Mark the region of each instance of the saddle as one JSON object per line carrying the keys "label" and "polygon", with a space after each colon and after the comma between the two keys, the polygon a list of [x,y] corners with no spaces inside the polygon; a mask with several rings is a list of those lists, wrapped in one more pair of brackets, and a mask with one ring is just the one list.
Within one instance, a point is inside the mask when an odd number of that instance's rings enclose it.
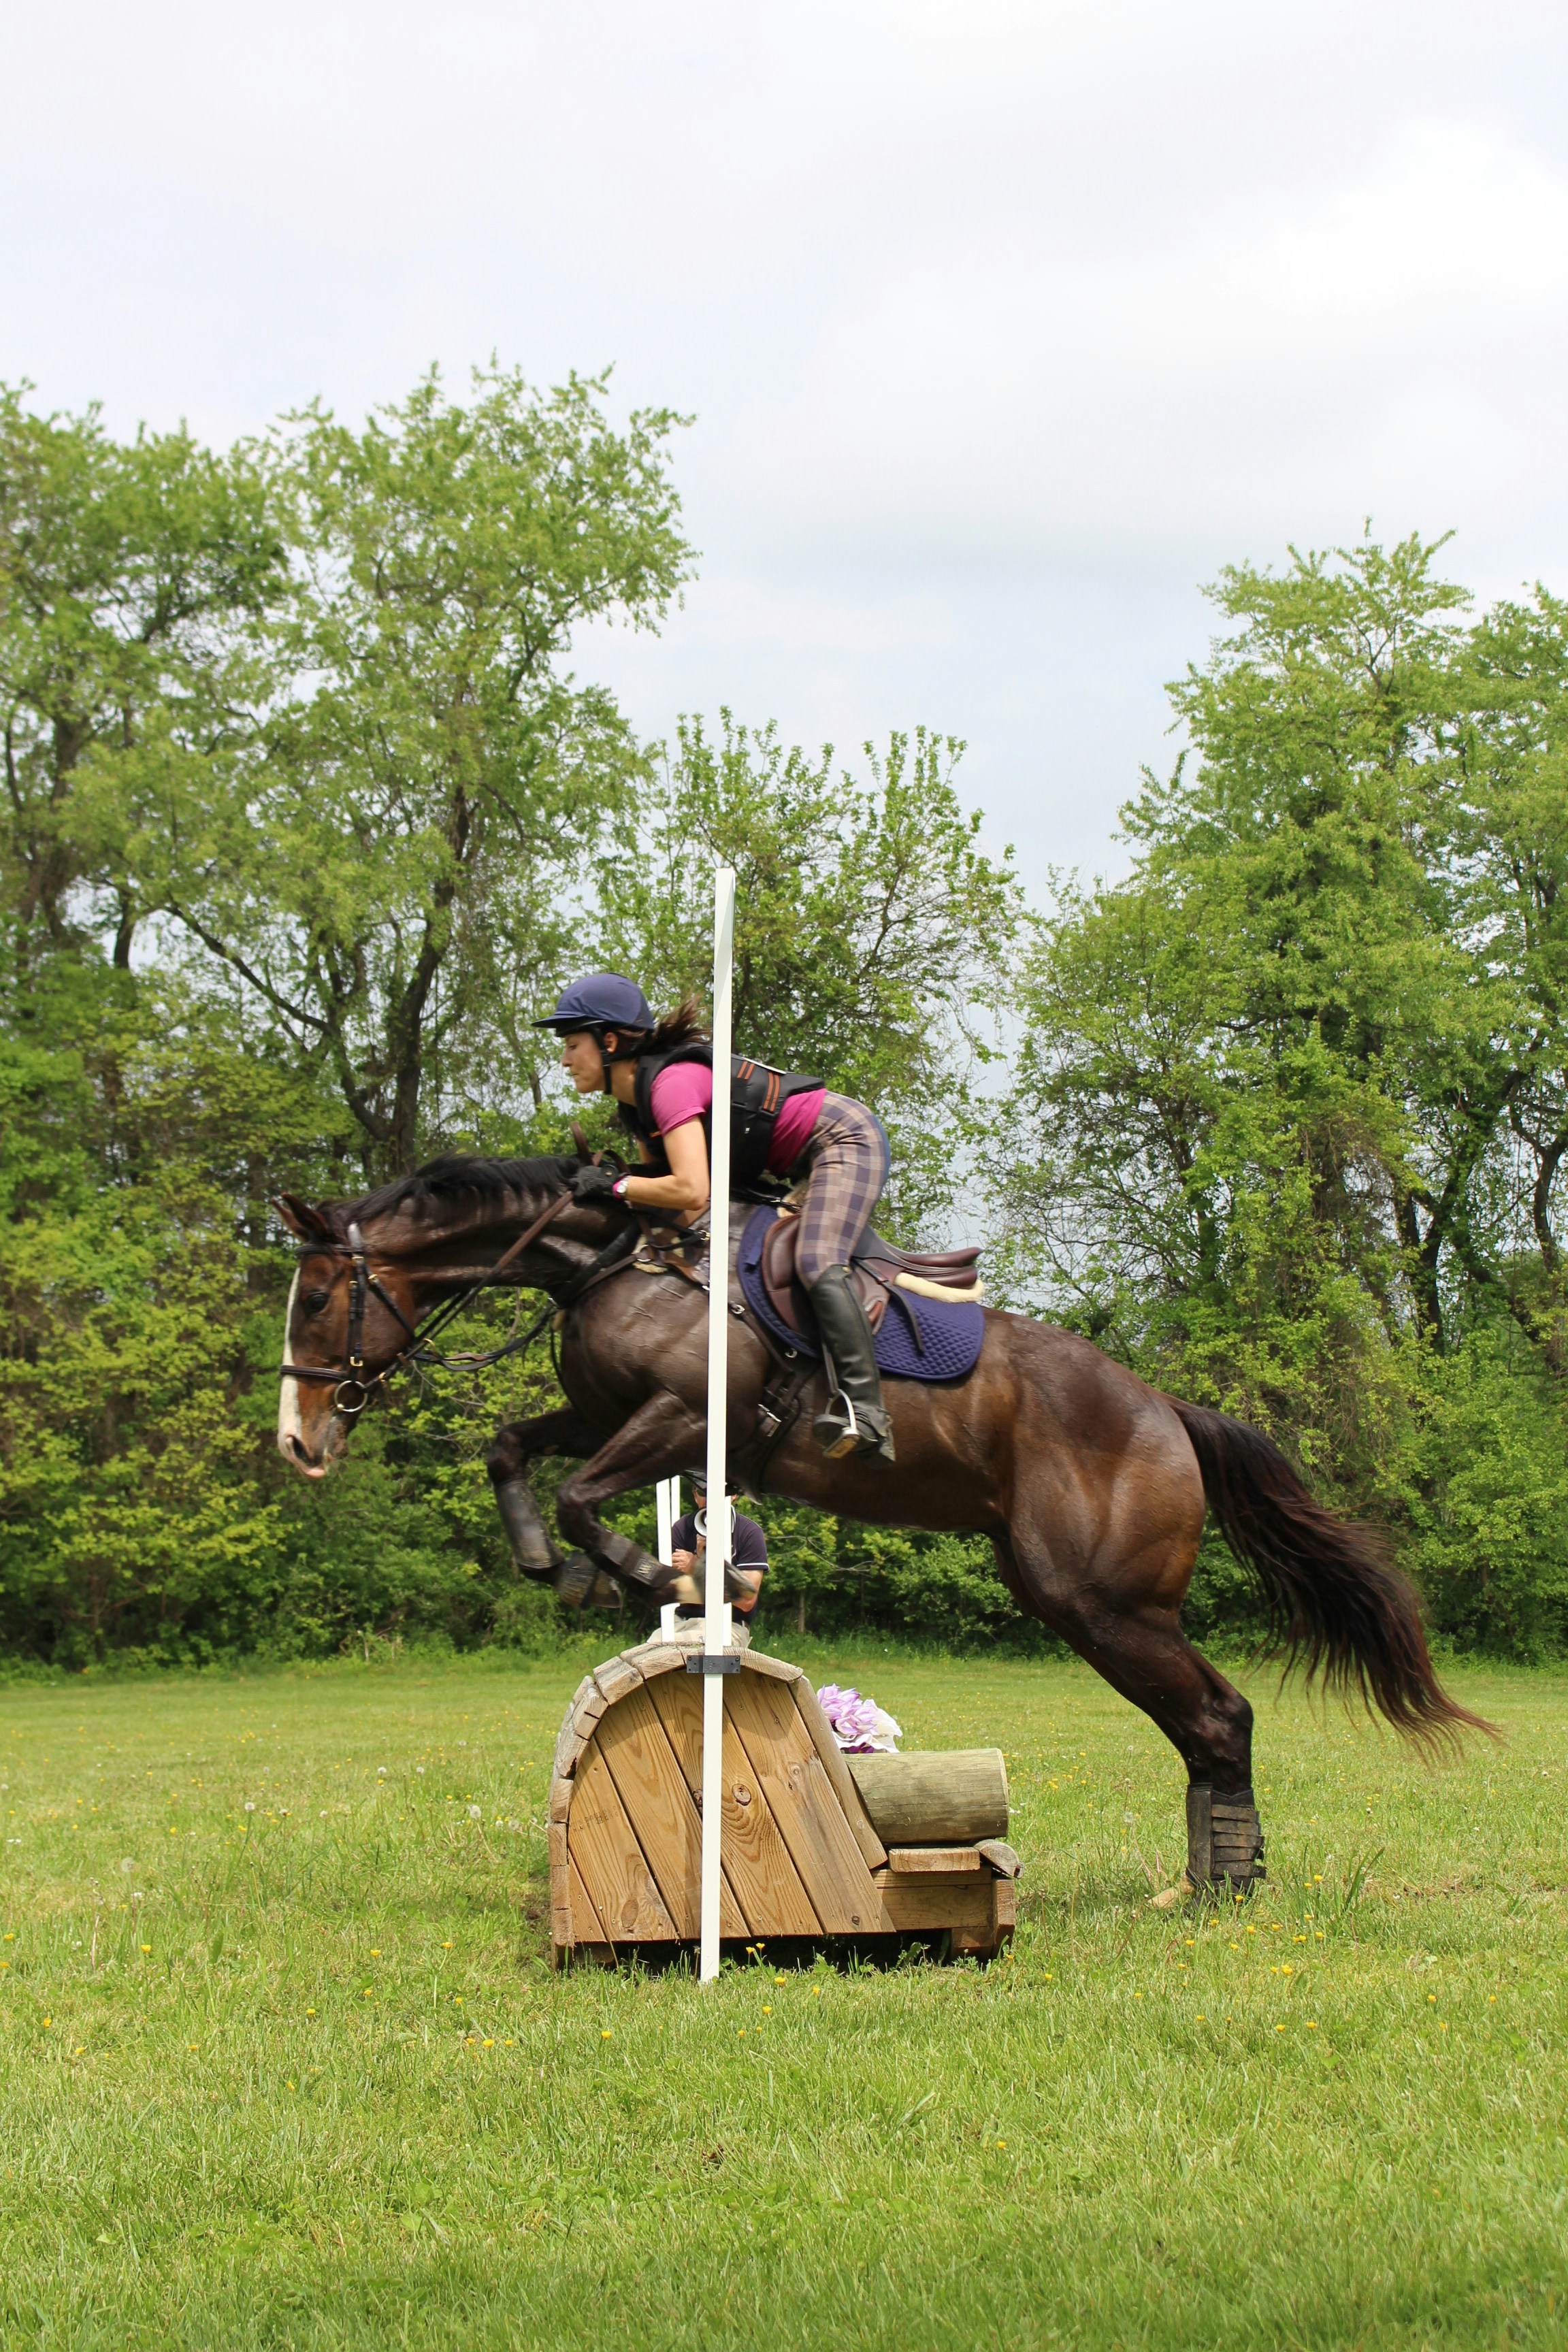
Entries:
{"label": "saddle", "polygon": [[[887,1311],[889,1290],[900,1287],[949,1304],[978,1302],[984,1288],[978,1272],[979,1246],[938,1253],[902,1252],[868,1228],[857,1245],[851,1260],[852,1281],[875,1332]],[[780,1213],[763,1238],[760,1269],[767,1299],[782,1323],[803,1337],[816,1328],[806,1293],[796,1274],[795,1259],[800,1230],[798,1218],[788,1211]]]}

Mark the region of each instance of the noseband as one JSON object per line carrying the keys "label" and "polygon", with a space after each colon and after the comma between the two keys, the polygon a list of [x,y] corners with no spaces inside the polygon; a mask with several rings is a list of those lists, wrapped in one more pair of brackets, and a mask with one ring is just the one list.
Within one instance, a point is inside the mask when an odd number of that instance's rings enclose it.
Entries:
{"label": "noseband", "polygon": [[[487,1353],[451,1358],[434,1347],[435,1339],[484,1288],[492,1286],[574,1197],[565,1191],[510,1244],[497,1264],[437,1308],[421,1328],[411,1323],[372,1270],[368,1251],[358,1223],[349,1224],[347,1243],[317,1243],[310,1245],[350,1260],[351,1276],[349,1317],[343,1363],[338,1368],[281,1364],[280,1377],[335,1383],[333,1409],[345,1419],[355,1419],[365,1408],[377,1388],[384,1388],[399,1370],[427,1364],[451,1370],[477,1370],[491,1364],[528,1346],[556,1310],[553,1298],[526,1333]],[[363,1324],[368,1300],[374,1297],[408,1334],[407,1342],[381,1371],[367,1377],[363,1356]]]}

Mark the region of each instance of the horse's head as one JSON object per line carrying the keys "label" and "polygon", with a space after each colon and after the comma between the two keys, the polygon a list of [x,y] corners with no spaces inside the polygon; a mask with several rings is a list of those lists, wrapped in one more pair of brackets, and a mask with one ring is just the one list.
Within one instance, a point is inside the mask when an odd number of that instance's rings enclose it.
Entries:
{"label": "horse's head", "polygon": [[377,1255],[373,1278],[353,1245],[342,1212],[285,1195],[274,1202],[283,1221],[303,1244],[286,1311],[278,1442],[285,1459],[306,1477],[321,1479],[343,1451],[354,1419],[369,1401],[375,1383],[406,1345],[415,1315],[413,1283],[395,1261]]}

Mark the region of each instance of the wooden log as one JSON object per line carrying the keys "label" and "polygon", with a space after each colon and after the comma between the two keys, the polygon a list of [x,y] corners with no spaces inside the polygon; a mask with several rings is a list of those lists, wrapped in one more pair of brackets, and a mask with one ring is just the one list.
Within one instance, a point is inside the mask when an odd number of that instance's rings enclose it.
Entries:
{"label": "wooden log", "polygon": [[976,1843],[981,1839],[1004,1837],[1008,1824],[1007,1783],[1002,1751],[991,1749],[906,1754],[848,1755],[846,1759],[872,1824],[887,1846]]}
{"label": "wooden log", "polygon": [[809,1735],[786,1686],[744,1673],[734,1678],[727,1696],[726,1715],[733,1719],[754,1775],[825,1932],[841,1934],[879,1932],[883,1927],[881,1900]]}
{"label": "wooden log", "polygon": [[[816,1936],[823,1930],[750,1765],[726,1705],[722,1744],[723,1806],[721,1919],[721,1937]],[[668,1738],[700,1814],[701,1786],[701,1696],[698,1678],[682,1675],[656,1682],[648,1694]]]}
{"label": "wooden log", "polygon": [[956,1846],[930,1846],[889,1849],[887,1864],[895,1874],[903,1875],[969,1874],[981,1872],[984,1867],[983,1857],[977,1848]]}
{"label": "wooden log", "polygon": [[871,1823],[858,1788],[809,1681],[801,1674],[790,1685],[796,1709],[811,1738],[821,1762],[868,1869],[875,1871],[884,1865],[888,1858],[886,1848]]}

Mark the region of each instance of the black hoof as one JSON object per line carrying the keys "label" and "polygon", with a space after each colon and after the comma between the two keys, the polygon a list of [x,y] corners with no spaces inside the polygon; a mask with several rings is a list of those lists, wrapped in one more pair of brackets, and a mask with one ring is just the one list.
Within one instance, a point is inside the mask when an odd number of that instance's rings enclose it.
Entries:
{"label": "black hoof", "polygon": [[554,1586],[557,1598],[565,1607],[579,1609],[588,1602],[601,1572],[595,1562],[579,1550],[572,1554],[555,1574]]}

